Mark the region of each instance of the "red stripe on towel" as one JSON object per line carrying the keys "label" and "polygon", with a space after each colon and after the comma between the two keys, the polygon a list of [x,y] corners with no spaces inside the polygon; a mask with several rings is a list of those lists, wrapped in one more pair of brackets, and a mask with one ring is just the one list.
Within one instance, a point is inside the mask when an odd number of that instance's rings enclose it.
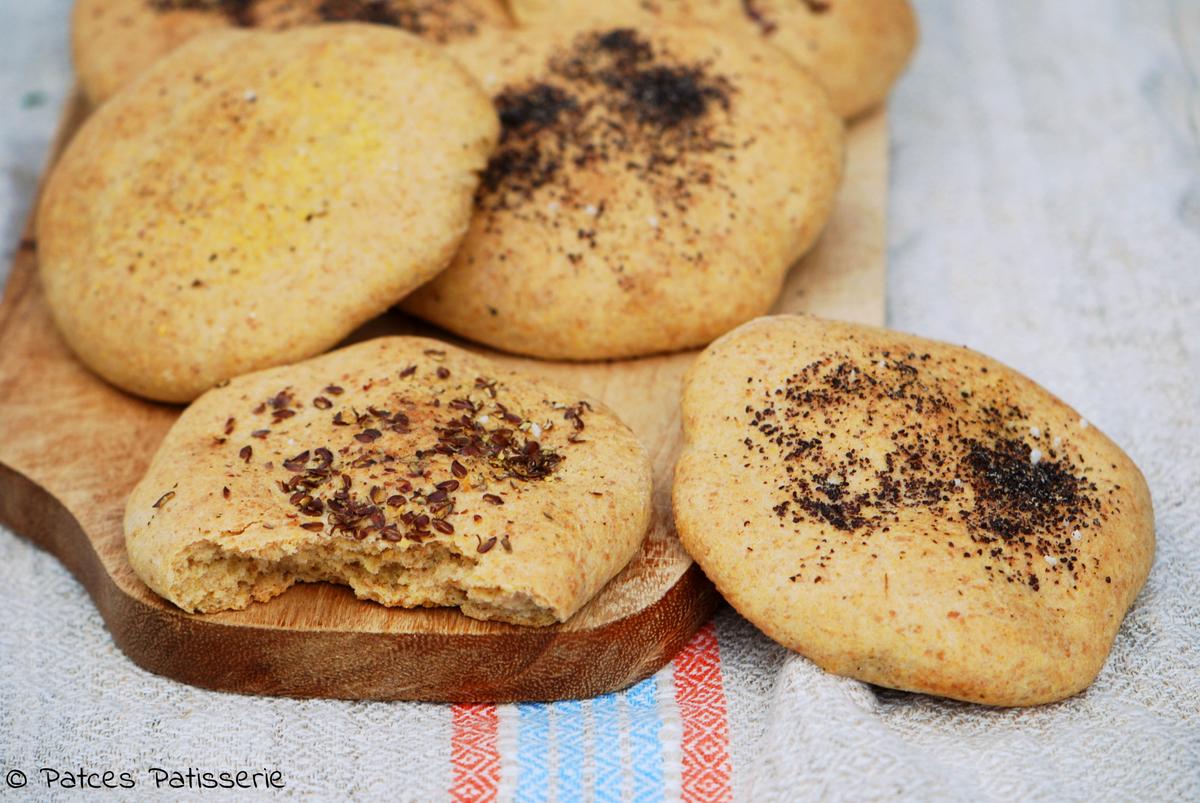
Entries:
{"label": "red stripe on towel", "polygon": [[723,686],[718,645],[714,626],[710,621],[674,659],[675,700],[680,710],[682,722],[682,800],[687,801],[732,801],[732,791],[730,782],[731,768],[728,749],[728,731],[727,704]]}
{"label": "red stripe on towel", "polygon": [[500,762],[498,748],[499,715],[495,704],[459,704],[452,707],[453,729],[451,747],[453,774],[451,797],[453,801],[496,801],[500,776]]}

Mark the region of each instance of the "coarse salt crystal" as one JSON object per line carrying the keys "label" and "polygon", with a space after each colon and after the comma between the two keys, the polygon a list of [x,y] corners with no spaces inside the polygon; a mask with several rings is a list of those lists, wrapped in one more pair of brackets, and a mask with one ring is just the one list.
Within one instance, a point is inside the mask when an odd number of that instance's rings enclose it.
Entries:
{"label": "coarse salt crystal", "polygon": [[1049,566],[1054,566],[1058,564],[1058,559],[1053,556],[1047,555],[1043,557],[1045,561]]}
{"label": "coarse salt crystal", "polygon": [[953,481],[953,485],[956,487],[962,487],[963,483],[962,483],[961,479],[955,478]]}
{"label": "coarse salt crystal", "polygon": [[257,98],[257,93],[253,90],[246,90],[243,97],[246,102],[254,102]]}
{"label": "coarse salt crystal", "polygon": [[1085,429],[1089,427],[1089,422],[1084,418],[1079,419],[1079,425],[1081,429]]}
{"label": "coarse salt crystal", "polygon": [[482,424],[486,424],[490,422],[490,416],[486,414],[480,415],[477,419],[478,422]]}
{"label": "coarse salt crystal", "polygon": [[1081,531],[1076,529],[1072,531],[1071,536],[1072,540],[1077,542],[1081,540],[1082,536]]}
{"label": "coarse salt crystal", "polygon": [[597,216],[599,211],[595,205],[588,204],[590,205],[585,206],[584,211],[587,215],[592,216]]}
{"label": "coarse salt crystal", "polygon": [[540,438],[542,434],[542,429],[540,425],[534,422],[530,427],[530,431],[534,438]]}
{"label": "coarse salt crystal", "polygon": [[1061,446],[1062,441],[1061,437],[1058,436],[1054,437],[1054,438],[1052,442],[1055,447]]}
{"label": "coarse salt crystal", "polygon": [[1033,449],[1030,453],[1030,459],[1031,463],[1035,465],[1039,463],[1042,459],[1043,455],[1042,451],[1038,449]]}
{"label": "coarse salt crystal", "polygon": [[826,482],[830,485],[840,485],[843,481],[841,475],[831,475]]}
{"label": "coarse salt crystal", "polygon": [[549,201],[546,207],[548,212],[552,214],[556,213],[560,210],[560,205],[558,201]]}
{"label": "coarse salt crystal", "polygon": [[652,215],[647,218],[647,222],[650,227],[654,228],[658,228],[660,224],[659,218]]}
{"label": "coarse salt crystal", "polygon": [[1030,426],[1030,432],[1031,436],[1035,438],[1040,438],[1041,434],[1040,428],[1036,426]]}

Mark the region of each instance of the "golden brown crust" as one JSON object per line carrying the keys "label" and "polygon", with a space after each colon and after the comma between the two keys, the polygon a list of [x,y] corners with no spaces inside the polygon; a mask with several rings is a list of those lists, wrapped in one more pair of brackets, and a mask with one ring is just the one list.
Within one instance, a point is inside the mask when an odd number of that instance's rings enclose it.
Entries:
{"label": "golden brown crust", "polygon": [[332,22],[363,22],[394,27],[417,35],[437,45],[474,35],[483,28],[510,26],[509,14],[499,0],[256,0],[76,0],[72,25],[72,45],[75,64],[87,97],[98,106],[158,60],[202,31],[233,27],[275,30]]}
{"label": "golden brown crust", "polygon": [[812,72],[829,91],[835,111],[849,119],[882,103],[911,57],[917,41],[917,21],[909,0],[650,0],[610,0],[600,3],[589,0],[511,0],[513,15],[521,25],[648,24],[656,22],[709,25],[719,29],[758,37],[782,50]]}
{"label": "golden brown crust", "polygon": [[533,625],[566,620],[634,556],[650,522],[651,470],[644,446],[609,410],[573,392],[531,380],[433,340],[395,337],[369,341],[304,362],[242,377],[197,399],[174,425],[128,502],[124,524],[131,565],[151,588],[187,610],[207,612],[240,607],[275,596],[297,581],[328,580],[351,585],[360,597],[400,606],[457,605],[470,616]]}
{"label": "golden brown crust", "polygon": [[572,31],[534,30],[485,35],[447,48],[495,97],[503,127],[501,143],[485,174],[469,233],[450,268],[405,301],[405,309],[465,336],[505,350],[542,357],[579,360],[627,357],[699,346],[771,307],[789,265],[812,244],[827,219],[841,177],[843,130],[820,88],[783,55],[752,40],[705,29],[655,28]]}
{"label": "golden brown crust", "polygon": [[1146,483],[1127,455],[1075,411],[1019,373],[970,350],[883,330],[804,317],[780,316],[753,321],[714,343],[695,364],[686,380],[683,407],[686,446],[676,469],[674,507],[682,542],[730,602],[768,635],[833,672],[887,686],[996,705],[1029,705],[1061,699],[1085,688],[1100,670],[1126,611],[1146,579],[1154,551],[1153,513]]}
{"label": "golden brown crust", "polygon": [[499,132],[495,111],[474,81],[435,47],[389,27],[350,24],[299,28],[280,33],[217,31],[190,41],[86,120],[50,176],[38,216],[40,270],[50,308],[68,343],[90,367],[124,390],[166,401],[188,401],[224,378],[321,353],[442,269],[452,257],[470,221],[473,192]]}

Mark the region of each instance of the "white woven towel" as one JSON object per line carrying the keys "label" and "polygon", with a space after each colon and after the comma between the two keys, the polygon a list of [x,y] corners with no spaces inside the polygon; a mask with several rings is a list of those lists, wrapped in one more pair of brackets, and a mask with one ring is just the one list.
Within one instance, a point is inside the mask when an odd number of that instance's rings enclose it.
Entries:
{"label": "white woven towel", "polygon": [[[1156,504],[1159,550],[1149,584],[1122,628],[1112,656],[1094,687],[1072,700],[1031,710],[995,710],[879,690],[825,674],[777,647],[728,610],[718,618],[736,796],[741,799],[1200,799],[1200,379],[1200,3],[1081,0],[941,3],[921,3],[924,49],[894,100],[889,313],[894,327],[970,345],[1022,369],[1071,402],[1128,449],[1149,479]],[[249,698],[203,692],[147,674],[119,655],[87,597],[52,558],[0,532],[0,766],[235,766],[271,760],[288,768],[288,790],[301,793],[436,800],[450,787],[446,709],[432,706]],[[5,181],[0,196],[6,248],[14,244],[68,80],[65,26],[69,0],[0,0],[0,131]]]}

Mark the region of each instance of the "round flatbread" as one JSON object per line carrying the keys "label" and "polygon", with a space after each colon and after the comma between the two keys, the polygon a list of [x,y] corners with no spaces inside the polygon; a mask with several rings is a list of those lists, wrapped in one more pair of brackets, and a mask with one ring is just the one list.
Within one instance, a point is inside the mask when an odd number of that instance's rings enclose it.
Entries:
{"label": "round flatbread", "polygon": [[683,399],[684,449],[676,470],[673,508],[683,544],[734,607],[772,638],[830,671],[880,685],[995,705],[1030,705],[1062,699],[1087,687],[1101,669],[1123,618],[1147,578],[1154,551],[1153,511],[1142,473],[1117,446],[1066,404],[1012,369],[967,349],[875,328],[781,315],[752,322],[714,343],[696,362],[686,380]]}
{"label": "round flatbread", "polygon": [[123,390],[166,401],[188,401],[221,380],[263,367],[282,364],[323,352],[442,269],[456,250],[470,222],[473,194],[499,133],[493,106],[470,77],[436,48],[409,34],[376,25],[302,27],[281,33],[220,31],[195,39],[155,66],[140,82],[98,110],[75,136],[49,178],[38,217],[39,262],[47,299],[63,335],[85,363]]}
{"label": "round flatbread", "polygon": [[521,25],[553,25],[558,26],[608,24],[644,25],[653,23],[704,24],[724,30],[757,37],[779,48],[814,73],[829,92],[835,110],[846,118],[856,116],[882,103],[912,55],[917,39],[916,17],[908,0],[651,0],[615,0],[599,3],[588,0],[510,0],[514,16]]}
{"label": "round flatbread", "polygon": [[247,375],[202,396],[176,422],[126,505],[126,545],[132,567],[151,589],[188,611],[208,612],[240,608],[276,596],[295,583],[324,580],[349,585],[359,597],[392,606],[458,606],[467,616],[531,625],[566,621],[635,555],[650,523],[651,469],[646,451],[629,429],[601,405],[574,392],[532,380],[433,340],[393,337],[368,341],[306,362]]}
{"label": "round flatbread", "polygon": [[450,268],[405,301],[405,309],[469,338],[505,350],[546,358],[581,360],[628,357],[700,346],[772,306],[790,264],[814,242],[831,210],[842,171],[843,130],[822,89],[782,53],[751,40],[706,29],[662,28],[639,30],[622,28],[575,32],[536,30],[486,34],[447,48],[493,95],[503,126],[501,142],[484,175],[470,231]]}
{"label": "round flatbread", "polygon": [[86,97],[98,106],[172,50],[203,31],[233,27],[278,30],[295,26],[339,22],[361,22],[396,27],[438,44],[472,36],[482,28],[510,26],[509,15],[500,0],[76,0],[72,24],[73,60]]}

